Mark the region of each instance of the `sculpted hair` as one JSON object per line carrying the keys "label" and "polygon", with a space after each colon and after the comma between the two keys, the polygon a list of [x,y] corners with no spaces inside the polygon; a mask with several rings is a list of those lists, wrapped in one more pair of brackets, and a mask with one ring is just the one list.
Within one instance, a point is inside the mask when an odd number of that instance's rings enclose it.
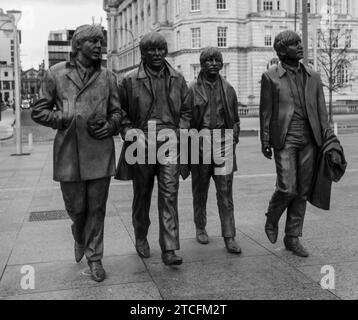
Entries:
{"label": "sculpted hair", "polygon": [[71,57],[75,57],[77,55],[78,51],[78,46],[83,42],[90,39],[99,38],[103,43],[104,41],[104,37],[102,29],[103,28],[99,25],[94,24],[92,25],[83,25],[78,27],[75,31],[72,38],[71,43]]}
{"label": "sculpted hair", "polygon": [[201,67],[205,61],[209,58],[213,57],[215,58],[223,64],[223,58],[222,54],[219,50],[218,48],[214,47],[206,47],[208,48],[204,48],[200,56],[200,61]]}
{"label": "sculpted hair", "polygon": [[275,38],[274,43],[274,48],[280,60],[284,59],[287,48],[289,45],[294,44],[298,41],[302,41],[299,35],[295,32],[290,30],[285,30],[277,35]]}
{"label": "sculpted hair", "polygon": [[168,47],[167,42],[163,35],[157,32],[151,32],[146,34],[145,34],[143,38],[141,40],[139,46],[140,44],[140,51],[142,55],[147,49],[152,47],[161,48],[161,47],[165,48],[165,56],[168,52]]}

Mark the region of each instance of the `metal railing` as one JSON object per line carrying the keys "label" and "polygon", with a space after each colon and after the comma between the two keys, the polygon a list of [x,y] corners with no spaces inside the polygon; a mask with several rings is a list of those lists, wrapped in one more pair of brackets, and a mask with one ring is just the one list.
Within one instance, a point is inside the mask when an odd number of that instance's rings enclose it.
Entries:
{"label": "metal railing", "polygon": [[[357,114],[358,112],[358,104],[344,104],[340,105],[333,105],[333,114]],[[252,106],[248,107],[240,107],[239,110],[239,116],[242,117],[258,117],[259,115],[259,106]],[[327,106],[327,112],[328,110],[328,104]]]}

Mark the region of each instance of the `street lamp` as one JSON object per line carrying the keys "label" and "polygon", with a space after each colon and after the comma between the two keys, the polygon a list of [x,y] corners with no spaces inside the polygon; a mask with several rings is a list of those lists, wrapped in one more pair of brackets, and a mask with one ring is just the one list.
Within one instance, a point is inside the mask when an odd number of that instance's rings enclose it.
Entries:
{"label": "street lamp", "polygon": [[135,65],[135,40],[134,35],[132,31],[126,28],[120,27],[119,30],[127,31],[129,34],[130,32],[130,34],[132,38],[132,43],[133,45],[132,49],[133,53],[132,52],[133,60],[133,68]]}
{"label": "street lamp", "polygon": [[22,155],[21,132],[21,121],[20,98],[20,88],[19,65],[19,45],[18,36],[17,25],[21,17],[22,12],[18,10],[10,10],[6,13],[10,15],[12,22],[14,34],[14,60],[15,90],[15,122],[16,128],[15,126],[16,138],[16,155]]}

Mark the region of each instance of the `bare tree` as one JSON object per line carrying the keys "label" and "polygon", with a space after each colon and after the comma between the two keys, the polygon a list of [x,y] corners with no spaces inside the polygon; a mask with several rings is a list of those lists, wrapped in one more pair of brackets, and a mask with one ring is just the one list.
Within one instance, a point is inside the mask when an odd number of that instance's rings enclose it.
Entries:
{"label": "bare tree", "polygon": [[323,76],[322,79],[323,85],[329,90],[329,122],[333,124],[333,100],[332,102],[333,92],[336,92],[344,86],[348,79],[348,66],[350,63],[347,52],[351,45],[351,34],[345,30],[343,31],[332,27],[325,30],[320,29],[318,32],[318,39],[317,62]]}

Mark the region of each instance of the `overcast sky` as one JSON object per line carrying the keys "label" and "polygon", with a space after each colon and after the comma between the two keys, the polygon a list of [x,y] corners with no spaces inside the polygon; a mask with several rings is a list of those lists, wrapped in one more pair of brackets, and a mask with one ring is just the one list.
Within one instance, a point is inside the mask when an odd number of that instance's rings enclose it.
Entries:
{"label": "overcast sky", "polygon": [[32,67],[38,68],[38,66],[45,57],[45,51],[50,30],[72,29],[80,25],[85,24],[92,23],[92,16],[96,17],[94,22],[99,23],[102,17],[102,25],[107,29],[106,13],[103,9],[103,0],[0,0],[0,7],[6,11],[14,9],[22,11],[22,17],[19,23],[19,28],[22,32],[21,57],[22,68],[26,70]]}

